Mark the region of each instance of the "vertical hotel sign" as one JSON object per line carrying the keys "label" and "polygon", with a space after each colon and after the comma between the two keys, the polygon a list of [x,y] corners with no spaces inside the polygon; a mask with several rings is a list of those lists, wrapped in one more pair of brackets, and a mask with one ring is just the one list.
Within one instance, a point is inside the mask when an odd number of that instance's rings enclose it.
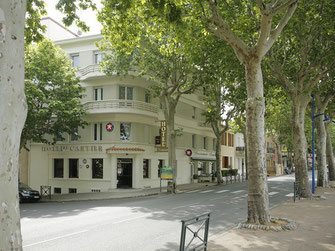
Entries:
{"label": "vertical hotel sign", "polygon": [[167,148],[167,125],[165,120],[161,121],[161,148]]}

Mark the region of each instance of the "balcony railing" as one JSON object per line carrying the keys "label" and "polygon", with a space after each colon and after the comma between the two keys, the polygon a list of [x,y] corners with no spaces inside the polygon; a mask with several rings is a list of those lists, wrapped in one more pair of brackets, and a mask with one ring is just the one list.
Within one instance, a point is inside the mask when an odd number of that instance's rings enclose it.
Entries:
{"label": "balcony railing", "polygon": [[126,109],[133,113],[136,113],[135,109],[136,110],[143,111],[153,113],[157,113],[158,109],[156,105],[151,104],[144,102],[133,100],[121,100],[117,99],[119,100],[110,100],[94,101],[90,101],[83,104],[85,109],[89,112],[93,110],[99,110],[102,112],[113,112],[113,110],[117,110],[114,112],[120,112],[121,108],[122,110]]}
{"label": "balcony railing", "polygon": [[101,66],[97,64],[93,64],[95,65],[89,65],[83,68],[80,68],[78,71],[78,73],[81,75],[79,76],[84,76],[90,73],[99,72],[101,72]]}

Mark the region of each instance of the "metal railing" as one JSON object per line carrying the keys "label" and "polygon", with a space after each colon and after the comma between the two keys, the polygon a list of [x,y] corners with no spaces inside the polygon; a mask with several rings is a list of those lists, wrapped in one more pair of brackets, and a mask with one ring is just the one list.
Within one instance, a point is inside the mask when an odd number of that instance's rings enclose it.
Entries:
{"label": "metal railing", "polygon": [[42,198],[47,197],[45,198],[51,199],[51,186],[40,186],[40,194]]}
{"label": "metal railing", "polygon": [[300,186],[299,182],[294,182],[294,192],[293,199],[295,203],[296,199],[297,197],[300,201]]}
{"label": "metal railing", "polygon": [[80,68],[78,71],[78,73],[81,75],[79,76],[84,76],[90,73],[97,72],[101,72],[101,66],[97,64],[93,64],[95,65],[89,65],[83,68]]}
{"label": "metal railing", "polygon": [[196,250],[202,250],[206,251],[208,246],[208,235],[209,225],[210,213],[206,213],[206,214],[201,215],[188,220],[182,220],[182,229],[181,234],[180,247],[179,251]]}
{"label": "metal railing", "polygon": [[230,183],[231,184],[233,183],[246,181],[246,175],[236,174],[238,175],[228,175],[221,177],[223,178],[223,182],[226,184]]}
{"label": "metal railing", "polygon": [[133,100],[122,100],[116,99],[118,100],[111,100],[91,101],[87,102],[83,104],[85,110],[89,111],[95,109],[126,109],[131,109],[156,113],[158,112],[158,108],[155,105],[144,102]]}

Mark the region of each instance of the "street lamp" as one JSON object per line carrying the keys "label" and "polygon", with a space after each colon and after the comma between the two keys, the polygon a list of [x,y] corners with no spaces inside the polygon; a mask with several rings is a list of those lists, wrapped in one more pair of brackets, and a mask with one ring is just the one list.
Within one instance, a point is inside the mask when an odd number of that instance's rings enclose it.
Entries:
{"label": "street lamp", "polygon": [[[310,95],[312,96],[312,192],[314,195],[315,191],[315,134],[314,136],[315,124],[314,119],[322,115],[326,116],[325,117],[323,121],[326,122],[330,122],[330,118],[324,113],[322,113],[315,115],[314,112],[314,94]],[[334,120],[333,122],[335,123]]]}

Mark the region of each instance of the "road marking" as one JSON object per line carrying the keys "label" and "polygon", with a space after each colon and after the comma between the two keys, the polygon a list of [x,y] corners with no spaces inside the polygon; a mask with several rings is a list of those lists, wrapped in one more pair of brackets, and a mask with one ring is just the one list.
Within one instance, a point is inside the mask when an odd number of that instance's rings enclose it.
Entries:
{"label": "road marking", "polygon": [[194,203],[187,205],[180,206],[172,208],[173,209],[177,209],[185,207],[189,207],[199,204],[199,202],[195,203]]}
{"label": "road marking", "polygon": [[213,191],[215,190],[208,190],[200,192],[201,193],[208,193]]}
{"label": "road marking", "polygon": [[[23,246],[23,248],[32,246],[45,243],[48,242],[60,239],[75,235],[85,233],[90,231],[92,230],[85,230],[77,232],[76,232],[69,234],[60,236],[53,238],[38,242],[33,243],[26,245]],[[107,223],[105,224],[101,224],[97,226],[90,228],[93,229],[99,227],[99,228],[103,226],[112,225],[122,223],[124,222],[133,220],[146,217],[149,215],[142,215],[140,216],[139,216],[127,219],[121,220],[114,222]]]}
{"label": "road marking", "polygon": [[245,192],[245,190],[239,190],[235,191],[230,193],[236,193]]}
{"label": "road marking", "polygon": [[200,191],[201,190],[194,190],[186,192],[187,193],[192,193]]}
{"label": "road marking", "polygon": [[269,195],[273,195],[279,193],[277,192],[270,192]]}
{"label": "road marking", "polygon": [[70,234],[64,235],[50,239],[38,242],[32,243],[33,244],[24,245],[23,248],[32,246],[44,243],[55,240],[71,236],[83,233],[88,232],[88,230],[82,230],[84,231],[75,232]]}
{"label": "road marking", "polygon": [[293,197],[294,194],[292,193],[290,193],[285,196],[289,197]]}
{"label": "road marking", "polygon": [[223,193],[228,191],[230,190],[222,190],[215,192],[216,193]]}

